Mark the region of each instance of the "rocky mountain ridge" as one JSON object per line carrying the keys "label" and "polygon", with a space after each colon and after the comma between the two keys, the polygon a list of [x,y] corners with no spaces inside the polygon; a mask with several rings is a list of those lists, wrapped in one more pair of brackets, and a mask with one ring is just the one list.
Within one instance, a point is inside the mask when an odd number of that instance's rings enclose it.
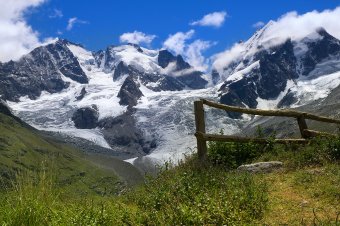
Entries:
{"label": "rocky mountain ridge", "polygon": [[[195,146],[192,102],[200,98],[206,98],[226,104],[254,108],[275,108],[304,106],[316,100],[322,100],[340,85],[340,41],[329,34],[323,29],[319,29],[300,40],[289,39],[274,45],[266,45],[263,41],[264,34],[271,22],[243,44],[243,51],[229,63],[224,65],[222,71],[213,68],[211,75],[195,70],[180,55],[176,56],[167,50],[151,50],[132,44],[117,46],[110,46],[104,50],[96,52],[87,51],[84,47],[65,40],[59,40],[44,46],[39,47],[17,61],[0,64],[0,95],[20,118],[39,129],[59,132],[87,139],[115,153],[125,152],[129,156],[142,156],[147,154],[160,159],[166,159],[181,154],[186,148]],[[240,115],[207,109],[207,129],[214,133],[224,128],[227,134],[239,132],[248,119]],[[231,118],[225,117],[227,113]]]}
{"label": "rocky mountain ridge", "polygon": [[[304,93],[299,92],[300,87],[300,83],[314,83],[312,81],[325,75],[331,75],[340,71],[340,41],[329,34],[322,27],[300,41],[293,41],[289,38],[283,43],[267,48],[263,48],[259,40],[262,34],[268,27],[264,27],[255,34],[249,41],[245,43],[247,47],[243,58],[226,65],[223,72],[227,79],[223,83],[219,90],[220,102],[226,104],[254,108],[261,107],[262,100],[275,100],[275,104],[270,107],[277,108],[306,105],[309,100],[303,97]],[[334,84],[339,85],[339,81],[334,81]],[[234,114],[235,118],[241,115]],[[218,74],[216,70],[213,72]],[[317,96],[313,98],[321,98]],[[325,81],[328,78],[324,77]],[[337,76],[334,77],[338,80]]]}

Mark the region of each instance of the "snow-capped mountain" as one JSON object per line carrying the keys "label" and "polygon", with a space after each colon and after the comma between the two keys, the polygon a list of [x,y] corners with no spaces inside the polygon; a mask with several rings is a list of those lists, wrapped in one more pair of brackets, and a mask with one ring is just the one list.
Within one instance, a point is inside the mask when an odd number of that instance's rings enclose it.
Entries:
{"label": "snow-capped mountain", "polygon": [[[178,155],[178,148],[186,152],[188,147],[194,147],[194,129],[192,109],[192,102],[196,99],[202,97],[214,98],[217,91],[215,87],[206,88],[208,75],[194,69],[179,55],[175,56],[166,50],[151,50],[131,44],[119,46],[109,46],[106,50],[95,52],[88,51],[81,46],[65,40],[56,40],[55,42],[37,48],[27,55],[23,56],[19,61],[0,64],[1,77],[0,82],[2,98],[6,100],[18,116],[32,125],[39,129],[59,132],[88,139],[114,152],[125,152],[134,157],[152,153],[160,158],[163,153],[167,156]],[[212,128],[217,130],[221,129],[219,123],[228,119],[212,121]],[[234,126],[225,125],[230,128]],[[236,127],[229,130],[234,131]]]}
{"label": "snow-capped mountain", "polygon": [[[336,88],[340,83],[340,41],[329,34],[322,28],[301,39],[288,39],[280,42],[274,39],[268,39],[266,33],[269,28],[273,25],[272,21],[263,28],[255,33],[247,42],[241,43],[234,47],[234,52],[230,51],[225,54],[220,56],[214,63],[215,67],[213,70],[214,78],[219,77],[223,84],[219,90],[220,102],[227,104],[253,108],[270,108],[293,107],[299,106],[307,104],[316,99],[326,97],[332,89]],[[229,114],[234,117],[239,117],[239,114]],[[228,60],[231,54],[235,58]]]}
{"label": "snow-capped mountain", "polygon": [[[16,62],[0,63],[0,95],[20,118],[39,129],[59,132],[87,139],[107,149],[109,154],[123,152],[132,157],[147,155],[160,159],[166,159],[178,156],[195,146],[194,129],[193,101],[203,97],[227,104],[255,108],[274,108],[303,106],[315,100],[327,97],[330,92],[340,85],[340,41],[329,34],[323,29],[319,29],[304,38],[277,39],[267,34],[274,22],[270,22],[247,41],[239,43],[230,50],[216,56],[211,75],[196,70],[179,55],[175,56],[167,50],[151,50],[132,44],[117,46],[110,46],[103,51],[92,52],[79,45],[60,39],[52,43],[37,48]],[[240,115],[207,108],[207,130],[214,133],[223,128],[226,134],[231,134],[239,131],[247,118],[236,120]]]}

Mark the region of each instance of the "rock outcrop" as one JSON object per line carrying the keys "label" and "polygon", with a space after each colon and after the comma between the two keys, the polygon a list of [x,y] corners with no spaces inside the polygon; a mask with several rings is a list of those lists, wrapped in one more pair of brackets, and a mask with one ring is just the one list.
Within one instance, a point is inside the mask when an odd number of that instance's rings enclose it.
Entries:
{"label": "rock outcrop", "polygon": [[74,122],[76,128],[81,129],[92,129],[97,127],[99,114],[98,111],[97,107],[94,105],[90,107],[85,107],[77,109],[74,113],[72,117],[72,121]]}

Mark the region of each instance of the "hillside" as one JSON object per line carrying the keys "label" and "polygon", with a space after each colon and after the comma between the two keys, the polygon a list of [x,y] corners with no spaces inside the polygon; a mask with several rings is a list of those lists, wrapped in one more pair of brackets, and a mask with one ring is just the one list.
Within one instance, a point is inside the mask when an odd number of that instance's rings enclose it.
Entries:
{"label": "hillside", "polygon": [[[167,163],[160,174],[153,178],[149,178],[140,186],[131,188],[136,182],[141,181],[140,173],[129,164],[115,158],[99,155],[88,155],[71,146],[60,143],[48,136],[43,135],[13,115],[5,105],[1,103],[0,114],[0,156],[1,183],[0,214],[0,221],[9,225],[67,225],[71,224],[98,225],[122,225],[213,224],[256,225],[267,224],[271,225],[282,224],[311,224],[316,221],[318,225],[336,225],[339,214],[340,191],[339,164],[339,139],[317,139],[307,146],[287,146],[272,144],[269,140],[268,145],[260,146],[251,143],[242,145],[231,143],[209,143],[209,161],[203,164],[197,161],[194,156],[188,158],[177,166]],[[240,164],[269,160],[282,161],[285,167],[281,170],[263,174],[251,174],[234,170]]]}
{"label": "hillside", "polygon": [[[28,180],[19,177],[19,183],[14,190],[8,188],[0,198],[0,221],[10,225],[67,225],[71,224],[82,225],[211,225],[279,225],[283,224],[294,225],[338,225],[340,211],[339,207],[340,197],[339,138],[329,140],[327,139],[316,140],[307,146],[285,146],[279,145],[261,146],[251,143],[247,144],[223,143],[210,143],[209,154],[209,160],[203,164],[197,161],[195,156],[188,158],[175,167],[169,163],[157,177],[148,179],[144,184],[138,187],[124,192],[118,196],[110,196],[104,193],[88,193],[81,197],[74,195],[65,198],[55,184],[55,180],[47,180],[43,177],[38,177],[37,184],[33,184]],[[283,162],[284,168],[267,173],[261,173],[253,174],[236,170],[233,160],[237,160],[237,164],[271,160],[278,160]]]}
{"label": "hillside", "polygon": [[[141,177],[137,170],[129,164],[117,159],[104,158],[112,164],[111,168],[104,168],[97,163],[103,160],[100,156],[95,159],[91,156],[87,156],[81,151],[73,147],[42,136],[39,132],[12,115],[5,105],[1,104],[0,117],[0,154],[1,190],[5,189],[14,185],[17,177],[20,176],[46,172],[46,173],[53,172],[57,185],[67,193],[68,191],[73,195],[77,195],[81,196],[85,194],[92,193],[103,194],[101,193],[115,194],[119,193],[128,183],[138,183]],[[126,177],[116,173],[115,169],[126,171]],[[132,179],[127,177],[127,172],[130,172],[130,177],[136,176]]]}

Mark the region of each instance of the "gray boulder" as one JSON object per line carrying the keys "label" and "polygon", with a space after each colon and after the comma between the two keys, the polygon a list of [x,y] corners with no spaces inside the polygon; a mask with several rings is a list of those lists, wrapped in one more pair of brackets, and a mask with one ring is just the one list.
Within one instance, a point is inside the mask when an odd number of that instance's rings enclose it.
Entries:
{"label": "gray boulder", "polygon": [[239,166],[237,169],[240,171],[255,173],[268,173],[277,170],[281,169],[283,167],[283,163],[279,161],[271,161],[267,162],[260,162],[251,164],[247,164]]}

